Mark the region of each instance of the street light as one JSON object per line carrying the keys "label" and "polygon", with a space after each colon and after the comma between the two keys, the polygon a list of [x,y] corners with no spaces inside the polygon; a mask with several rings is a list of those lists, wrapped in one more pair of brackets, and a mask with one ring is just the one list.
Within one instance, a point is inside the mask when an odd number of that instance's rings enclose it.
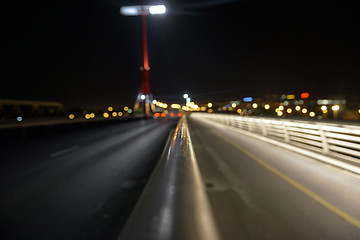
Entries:
{"label": "street light", "polygon": [[124,6],[120,8],[120,13],[125,16],[142,16],[142,32],[143,54],[143,66],[139,67],[142,72],[142,80],[141,87],[136,100],[134,107],[134,113],[136,113],[142,106],[144,111],[144,116],[146,117],[150,116],[151,112],[155,112],[155,106],[152,101],[153,99],[152,94],[150,89],[149,74],[150,68],[149,66],[148,53],[147,32],[146,15],[162,14],[166,13],[166,7],[163,5],[137,5],[135,6]]}

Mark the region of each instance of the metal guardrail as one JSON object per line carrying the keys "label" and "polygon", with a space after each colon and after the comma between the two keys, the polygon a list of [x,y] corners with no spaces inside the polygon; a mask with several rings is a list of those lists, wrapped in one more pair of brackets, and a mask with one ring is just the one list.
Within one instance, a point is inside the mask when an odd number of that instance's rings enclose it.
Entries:
{"label": "metal guardrail", "polygon": [[154,172],[119,238],[121,240],[178,240],[215,240],[219,239],[208,200],[194,153],[185,115],[180,120],[171,138],[168,142],[161,158]]}
{"label": "metal guardrail", "polygon": [[328,156],[339,158],[347,162],[360,167],[360,127],[352,125],[343,125],[327,123],[304,121],[280,119],[258,118],[253,117],[222,114],[192,113],[190,117],[199,117],[244,130],[269,138],[282,141],[290,144]]}

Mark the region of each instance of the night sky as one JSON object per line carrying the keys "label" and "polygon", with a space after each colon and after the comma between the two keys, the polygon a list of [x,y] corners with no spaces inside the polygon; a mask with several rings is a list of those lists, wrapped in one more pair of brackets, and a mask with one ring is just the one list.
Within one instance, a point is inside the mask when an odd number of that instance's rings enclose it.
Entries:
{"label": "night sky", "polygon": [[[152,92],[156,99],[174,101],[187,91],[194,101],[238,99],[246,95],[263,96],[267,94],[297,93],[304,91],[321,96],[344,94],[359,94],[359,55],[359,15],[356,7],[346,1],[259,1],[203,0],[199,1],[171,0],[162,2],[169,8],[166,15],[148,17],[150,76]],[[59,101],[68,106],[100,106],[110,104],[132,104],[140,87],[141,77],[139,67],[142,63],[141,38],[141,17],[127,17],[120,15],[119,8],[123,5],[150,3],[155,1],[75,0],[49,1],[46,5],[29,1],[25,4],[15,1],[8,4],[2,2],[1,15],[2,62],[0,98]]]}

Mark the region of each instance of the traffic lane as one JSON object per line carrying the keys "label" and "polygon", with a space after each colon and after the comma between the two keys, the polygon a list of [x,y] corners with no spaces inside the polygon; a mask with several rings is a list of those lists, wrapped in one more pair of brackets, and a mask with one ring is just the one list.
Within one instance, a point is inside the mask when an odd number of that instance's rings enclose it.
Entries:
{"label": "traffic lane", "polygon": [[[360,196],[357,191],[360,181],[357,177],[347,174],[318,162],[311,160],[303,161],[304,157],[248,137],[227,129],[217,127],[212,124],[207,124],[202,121],[196,120],[190,118],[188,122],[194,148],[201,172],[207,187],[209,197],[222,239],[359,239],[360,231],[357,227],[291,184],[278,175],[268,169],[240,149],[244,150],[268,164],[279,168],[283,174],[293,178],[292,173],[299,171],[294,177],[301,184],[311,183],[306,187],[328,201],[335,199],[334,203],[339,198],[337,190],[343,188],[342,192],[352,192],[351,196],[346,196],[338,208],[342,210],[347,209],[345,205],[349,204],[351,209],[348,213],[354,216],[359,216],[359,202]],[[328,190],[316,193],[319,186]],[[319,168],[322,172],[318,177],[315,173]],[[292,162],[297,164],[297,169],[293,169]],[[348,186],[343,186],[345,181],[348,181]],[[342,183],[338,183],[338,179],[342,179]],[[233,144],[224,139],[230,140]],[[326,191],[326,196],[322,195]],[[241,148],[235,147],[235,144]]]}
{"label": "traffic lane", "polygon": [[[0,176],[2,184],[0,204],[1,208],[1,236],[6,236],[11,239],[114,239],[118,236],[161,154],[170,131],[175,125],[175,121],[153,121],[136,124],[132,129],[116,134],[116,125],[111,136],[107,134],[101,135],[102,128],[95,133],[104,137],[96,141],[54,157],[48,155],[46,159],[39,159],[38,164],[28,171],[24,170],[20,174]],[[49,141],[44,140],[44,145],[53,145]],[[83,141],[83,137],[79,133],[78,142]],[[36,156],[38,149],[34,149],[34,156]],[[77,142],[74,138],[70,144]],[[32,156],[31,150],[27,156]]]}

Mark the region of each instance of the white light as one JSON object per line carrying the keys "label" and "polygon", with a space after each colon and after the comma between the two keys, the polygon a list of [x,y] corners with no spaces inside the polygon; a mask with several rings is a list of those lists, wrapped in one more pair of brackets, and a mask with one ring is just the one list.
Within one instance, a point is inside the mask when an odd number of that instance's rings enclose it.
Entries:
{"label": "white light", "polygon": [[185,99],[189,98],[188,97],[188,94],[184,94],[183,97]]}
{"label": "white light", "polygon": [[157,103],[157,100],[153,100],[152,103],[155,104]]}
{"label": "white light", "polygon": [[144,100],[145,100],[146,96],[145,95],[141,95],[141,99]]}
{"label": "white light", "polygon": [[166,7],[163,5],[157,5],[153,6],[150,6],[149,9],[150,14],[164,14],[166,11]]}
{"label": "white light", "polygon": [[21,116],[19,116],[18,118],[17,116],[17,121],[21,122],[23,120]]}
{"label": "white light", "polygon": [[120,12],[122,15],[129,16],[135,16],[140,14],[140,10],[139,6],[125,6],[120,8]]}
{"label": "white light", "polygon": [[186,98],[186,102],[190,102],[192,100],[190,98]]}
{"label": "white light", "polygon": [[331,109],[334,111],[337,111],[341,108],[337,105],[334,105],[334,107],[333,105]]}

